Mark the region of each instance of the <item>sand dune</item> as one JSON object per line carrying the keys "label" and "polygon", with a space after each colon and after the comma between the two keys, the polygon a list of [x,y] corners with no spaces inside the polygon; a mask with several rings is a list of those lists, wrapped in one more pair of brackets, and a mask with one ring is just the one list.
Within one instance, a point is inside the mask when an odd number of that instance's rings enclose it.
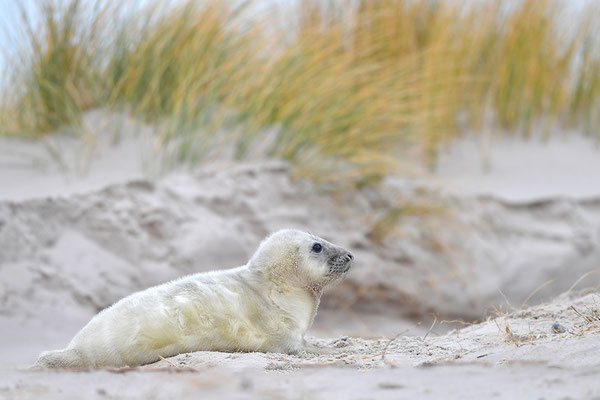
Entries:
{"label": "sand dune", "polygon": [[[323,398],[341,394],[345,398],[467,398],[498,397],[589,398],[600,396],[598,346],[600,297],[592,291],[575,294],[581,287],[597,287],[600,267],[600,199],[591,188],[581,196],[547,192],[541,199],[537,188],[525,196],[502,196],[502,185],[478,193],[476,178],[468,190],[454,184],[450,175],[444,185],[436,179],[386,179],[379,188],[364,188],[351,194],[326,195],[305,182],[291,182],[289,166],[279,162],[203,166],[192,171],[175,171],[152,180],[142,166],[147,142],[125,141],[123,153],[97,150],[83,178],[73,174],[78,160],[66,160],[67,171],[59,174],[49,155],[26,142],[13,142],[0,153],[0,307],[0,332],[3,340],[0,381],[0,398],[195,398],[198,393],[239,398]],[[324,354],[285,355],[197,352],[133,370],[78,372],[26,372],[41,350],[61,348],[95,313],[130,293],[193,272],[243,265],[265,234],[284,227],[304,228],[352,250],[357,260],[347,280],[325,296],[310,334]],[[457,324],[441,323],[443,319],[483,319],[488,321],[445,333]],[[125,159],[132,165],[122,174],[116,157]],[[556,298],[575,285],[574,291]],[[132,157],[131,148],[141,151]]]}

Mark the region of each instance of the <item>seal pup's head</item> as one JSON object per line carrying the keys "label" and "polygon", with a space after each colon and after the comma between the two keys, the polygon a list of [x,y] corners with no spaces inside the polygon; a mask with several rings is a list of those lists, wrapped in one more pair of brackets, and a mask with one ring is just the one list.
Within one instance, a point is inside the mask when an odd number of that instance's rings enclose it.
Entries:
{"label": "seal pup's head", "polygon": [[273,279],[283,278],[288,282],[293,282],[297,285],[316,289],[320,289],[329,284],[342,279],[351,267],[354,256],[347,250],[318,237],[302,231],[291,229],[285,229],[276,232],[267,237],[261,244],[249,262],[249,268],[263,272]]}

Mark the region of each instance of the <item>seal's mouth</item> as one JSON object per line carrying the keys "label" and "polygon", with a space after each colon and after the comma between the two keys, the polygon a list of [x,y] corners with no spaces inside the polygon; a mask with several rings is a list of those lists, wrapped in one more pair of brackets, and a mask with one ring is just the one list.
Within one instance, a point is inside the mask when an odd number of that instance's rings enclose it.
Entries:
{"label": "seal's mouth", "polygon": [[328,260],[329,270],[328,275],[338,275],[346,273],[350,268],[352,264],[353,257],[351,253],[347,253],[343,255],[334,256]]}

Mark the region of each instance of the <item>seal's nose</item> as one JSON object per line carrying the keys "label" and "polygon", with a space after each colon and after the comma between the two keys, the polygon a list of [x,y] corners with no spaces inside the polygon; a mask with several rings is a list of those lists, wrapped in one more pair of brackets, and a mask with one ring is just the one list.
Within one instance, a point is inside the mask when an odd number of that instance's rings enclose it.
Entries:
{"label": "seal's nose", "polygon": [[350,261],[354,260],[353,259],[353,255],[352,254],[348,252],[347,254],[346,252],[346,256],[349,260]]}

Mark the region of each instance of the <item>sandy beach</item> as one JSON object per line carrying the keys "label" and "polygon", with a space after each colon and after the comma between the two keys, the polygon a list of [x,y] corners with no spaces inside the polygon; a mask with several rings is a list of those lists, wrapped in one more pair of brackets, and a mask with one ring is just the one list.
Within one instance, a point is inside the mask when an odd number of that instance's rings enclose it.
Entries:
{"label": "sandy beach", "polygon": [[[326,195],[305,182],[292,182],[287,164],[268,162],[207,166],[193,171],[179,170],[152,179],[142,163],[147,159],[139,138],[123,142],[115,153],[96,148],[82,175],[72,163],[63,172],[38,166],[55,165],[47,152],[24,142],[10,142],[10,149],[18,148],[29,157],[15,158],[16,151],[4,150],[0,207],[0,263],[2,351],[0,397],[9,399],[108,398],[195,398],[200,394],[230,398],[385,398],[593,398],[600,395],[598,348],[600,323],[597,267],[600,263],[600,192],[584,182],[585,191],[566,187],[560,195],[538,187],[519,194],[502,192],[503,167],[499,167],[498,185],[475,192],[481,172],[474,172],[468,191],[464,173],[460,182],[449,175],[413,180],[388,179],[377,191],[365,189],[347,199]],[[194,272],[243,265],[261,239],[271,231],[288,226],[309,230],[352,249],[357,261],[347,280],[326,294],[308,338],[322,353],[280,354],[199,352],[181,355],[150,365],[131,369],[84,371],[28,371],[40,351],[64,347],[75,333],[100,310],[132,292]],[[429,215],[408,216],[388,235],[380,238],[373,228],[389,209],[391,199],[435,205]],[[126,174],[118,174],[114,157],[121,152],[131,165]]]}
{"label": "sandy beach", "polygon": [[595,398],[600,395],[600,386],[597,377],[600,370],[596,350],[600,344],[600,317],[597,293],[581,296],[563,296],[552,303],[501,316],[437,337],[431,335],[374,339],[363,339],[344,336],[333,339],[308,338],[325,353],[292,355],[261,353],[236,353],[200,352],[184,354],[140,368],[87,371],[31,371],[4,367],[0,379],[0,392],[5,399],[116,398],[141,399],[174,397],[186,399],[204,395],[231,398],[254,398],[325,399],[333,395],[351,399],[415,397],[422,398],[475,399],[486,397],[563,399],[568,398]]}

